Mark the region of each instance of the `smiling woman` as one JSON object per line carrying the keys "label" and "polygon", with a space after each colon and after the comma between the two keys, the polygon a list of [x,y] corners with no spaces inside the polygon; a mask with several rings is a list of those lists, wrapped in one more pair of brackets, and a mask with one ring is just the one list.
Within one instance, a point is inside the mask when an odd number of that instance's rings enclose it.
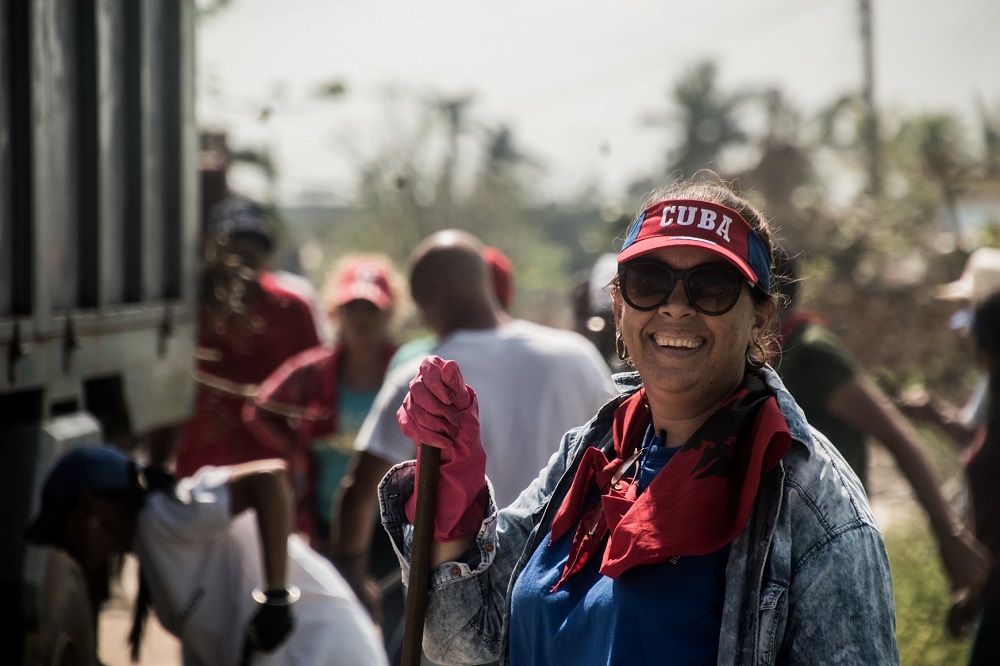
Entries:
{"label": "smiling woman", "polygon": [[746,372],[765,363],[763,339],[775,313],[775,297],[770,294],[771,237],[766,220],[756,209],[727,189],[711,184],[686,184],[657,191],[647,198],[647,205],[630,228],[619,256],[619,273],[611,286],[620,358],[631,362],[643,379],[657,432],[664,432],[668,446],[683,445],[697,429],[741,383]]}
{"label": "smiling woman", "polygon": [[[489,489],[471,461],[486,456],[478,436],[478,402],[454,362],[433,357],[424,362],[398,415],[406,436],[442,448],[450,461],[440,472],[454,477],[437,496],[453,516],[465,506],[463,536],[436,543],[424,646],[430,658],[447,663],[555,664],[560,663],[660,663],[666,653],[688,664],[745,663],[898,663],[891,582],[883,541],[857,478],[828,441],[808,424],[764,356],[776,303],[770,278],[774,246],[764,216],[724,184],[679,183],[652,196],[628,230],[612,291],[619,355],[633,364],[636,371],[617,377],[623,392],[586,424],[567,433],[549,464],[512,505],[499,511],[493,502],[469,501]],[[402,553],[409,553],[410,531],[403,504],[412,493],[417,474],[411,462],[395,467],[381,483],[383,522]]]}

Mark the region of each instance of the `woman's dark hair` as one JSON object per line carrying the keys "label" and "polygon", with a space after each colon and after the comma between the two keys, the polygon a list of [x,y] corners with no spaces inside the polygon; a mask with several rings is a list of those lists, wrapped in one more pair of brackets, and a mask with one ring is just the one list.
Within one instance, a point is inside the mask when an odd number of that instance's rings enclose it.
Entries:
{"label": "woman's dark hair", "polygon": [[217,330],[253,330],[264,323],[252,320],[251,313],[252,306],[262,292],[258,276],[270,252],[265,240],[255,234],[243,233],[232,234],[222,233],[207,238],[203,244],[199,280],[199,303],[208,320],[209,325]]}
{"label": "woman's dark hair", "polygon": [[1000,444],[1000,292],[996,292],[975,306],[970,331],[980,353],[980,363],[984,363],[988,372],[988,398],[986,404],[984,447],[994,448]]}
{"label": "woman's dark hair", "polygon": [[[133,611],[133,621],[129,634],[130,656],[133,663],[139,661],[141,643],[145,629],[152,600],[149,585],[141,565],[138,570],[138,577],[139,581],[135,605]],[[132,495],[136,510],[140,509],[145,502],[149,494],[153,492],[172,492],[176,485],[176,478],[166,471],[158,468],[149,468],[136,466],[135,489]]]}
{"label": "woman's dark hair", "polygon": [[971,334],[979,348],[988,355],[991,364],[989,369],[991,374],[990,380],[991,388],[1000,395],[1000,355],[1000,291],[985,299],[975,307],[971,327]]}
{"label": "woman's dark hair", "polygon": [[779,305],[783,307],[790,307],[795,301],[799,293],[800,272],[798,259],[790,254],[783,247],[779,246],[775,250],[772,274],[772,279],[779,297]]}

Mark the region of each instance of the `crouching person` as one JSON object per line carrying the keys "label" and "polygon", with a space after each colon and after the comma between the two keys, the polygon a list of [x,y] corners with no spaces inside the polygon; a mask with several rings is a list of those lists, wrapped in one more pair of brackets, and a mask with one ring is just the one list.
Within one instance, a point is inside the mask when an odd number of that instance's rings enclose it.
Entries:
{"label": "crouching person", "polygon": [[100,571],[112,557],[132,551],[138,560],[140,581],[134,624],[130,636],[133,661],[138,660],[142,631],[150,604],[163,626],[181,641],[184,665],[291,664],[333,664],[366,666],[387,663],[377,632],[347,584],[333,567],[290,531],[292,518],[291,494],[282,460],[264,460],[233,466],[203,468],[193,476],[179,481],[161,470],[145,468],[114,448],[78,447],[61,458],[48,475],[43,488],[41,510],[27,530],[27,540],[63,549],[86,571]]}

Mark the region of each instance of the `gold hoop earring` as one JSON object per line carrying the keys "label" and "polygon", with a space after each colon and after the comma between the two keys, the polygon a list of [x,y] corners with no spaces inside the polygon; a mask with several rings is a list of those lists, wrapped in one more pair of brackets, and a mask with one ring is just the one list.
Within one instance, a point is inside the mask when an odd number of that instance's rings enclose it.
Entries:
{"label": "gold hoop earring", "polygon": [[618,358],[622,361],[628,360],[629,354],[627,349],[621,337],[621,333],[616,331],[615,343],[615,347]]}
{"label": "gold hoop earring", "polygon": [[748,348],[746,354],[746,362],[749,367],[755,370],[762,368],[766,363],[766,353],[759,340],[754,340],[753,342],[759,352],[759,356],[754,356]]}

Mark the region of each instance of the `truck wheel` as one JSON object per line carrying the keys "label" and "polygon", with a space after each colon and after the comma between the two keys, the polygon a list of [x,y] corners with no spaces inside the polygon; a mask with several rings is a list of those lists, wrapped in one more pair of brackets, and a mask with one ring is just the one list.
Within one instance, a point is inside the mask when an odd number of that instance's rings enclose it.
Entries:
{"label": "truck wheel", "polygon": [[42,602],[39,635],[39,652],[44,655],[41,662],[47,666],[94,666],[98,664],[96,649],[96,628],[83,572],[70,558],[60,551],[51,550],[48,554],[49,563]]}

